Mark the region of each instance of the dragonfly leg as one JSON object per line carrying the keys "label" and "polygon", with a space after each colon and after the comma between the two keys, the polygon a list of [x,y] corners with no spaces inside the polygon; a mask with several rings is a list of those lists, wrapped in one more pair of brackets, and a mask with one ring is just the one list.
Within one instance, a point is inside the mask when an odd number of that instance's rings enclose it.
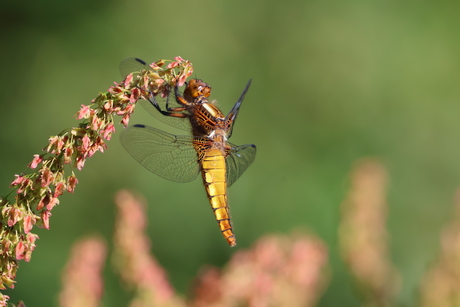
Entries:
{"label": "dragonfly leg", "polygon": [[[188,103],[187,100],[184,99],[182,95],[180,95],[179,90],[177,84],[175,87],[175,97],[176,101],[178,104],[186,106],[189,105],[189,101]],[[186,109],[185,106],[184,109]]]}
{"label": "dragonfly leg", "polygon": [[186,110],[186,108],[184,107],[180,107],[170,108],[168,104],[169,99],[167,100],[166,105],[166,111],[161,109],[161,108],[156,99],[155,96],[152,91],[139,88],[140,90],[147,91],[149,94],[147,99],[161,114],[165,116],[178,117],[185,118],[189,116],[189,115],[185,113],[181,113],[181,112]]}

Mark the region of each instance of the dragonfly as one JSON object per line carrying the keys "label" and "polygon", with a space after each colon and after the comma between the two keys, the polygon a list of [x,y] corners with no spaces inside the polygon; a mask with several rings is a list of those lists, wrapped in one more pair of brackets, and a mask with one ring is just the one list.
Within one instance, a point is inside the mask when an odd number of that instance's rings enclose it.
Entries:
{"label": "dragonfly", "polygon": [[[126,128],[121,135],[121,143],[130,155],[149,171],[165,179],[176,182],[189,182],[195,180],[200,173],[212,209],[221,232],[230,246],[236,246],[236,240],[230,216],[228,203],[227,190],[246,170],[254,161],[256,154],[256,146],[252,144],[237,146],[227,141],[232,135],[233,127],[242,103],[251,83],[250,79],[240,97],[226,117],[213,102],[208,99],[211,93],[211,87],[200,79],[192,79],[185,84],[185,88],[181,94],[177,83],[166,97],[161,97],[150,92],[144,100],[140,100],[140,104],[152,115],[157,119],[169,125],[189,132],[189,135],[174,135],[158,129],[140,124]],[[123,77],[130,73],[151,68],[143,61],[136,58],[128,58],[121,63],[120,70]]]}

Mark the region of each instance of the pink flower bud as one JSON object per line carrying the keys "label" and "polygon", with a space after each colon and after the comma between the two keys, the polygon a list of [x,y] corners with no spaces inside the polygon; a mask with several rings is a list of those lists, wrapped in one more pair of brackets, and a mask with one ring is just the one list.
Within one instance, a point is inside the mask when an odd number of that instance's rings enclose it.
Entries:
{"label": "pink flower bud", "polygon": [[23,225],[24,231],[27,235],[31,230],[36,221],[34,217],[30,214],[29,215],[25,215]]}
{"label": "pink flower bud", "polygon": [[56,185],[54,193],[54,197],[56,198],[60,196],[61,194],[62,196],[62,194],[66,187],[65,188],[65,183],[63,182],[58,182]]}
{"label": "pink flower bud", "polygon": [[43,187],[47,187],[51,184],[54,179],[54,174],[50,169],[46,168],[45,169],[41,171],[41,186]]}
{"label": "pink flower bud", "polygon": [[17,260],[21,260],[24,259],[24,255],[25,251],[26,248],[24,243],[21,241],[19,241],[16,246],[15,252],[16,258]]}
{"label": "pink flower bud", "polygon": [[38,164],[42,162],[42,156],[41,156],[37,154],[33,156],[35,157],[34,158],[31,163],[29,163],[28,167],[32,169],[35,169],[38,165]]}
{"label": "pink flower bud", "polygon": [[128,74],[125,79],[124,82],[124,87],[127,88],[129,87],[131,82],[132,82],[133,78],[133,74]]}
{"label": "pink flower bud", "polygon": [[91,113],[91,108],[89,106],[85,105],[81,105],[81,109],[80,110],[77,114],[77,119],[89,118],[89,117]]}
{"label": "pink flower bud", "polygon": [[46,206],[47,211],[48,210],[52,210],[54,207],[55,206],[59,204],[59,199],[56,197],[50,197],[50,200]]}
{"label": "pink flower bud", "polygon": [[67,182],[67,191],[71,193],[73,193],[76,185],[78,184],[78,180],[74,173],[72,173],[72,175],[68,177]]}
{"label": "pink flower bud", "polygon": [[49,230],[50,226],[49,221],[50,216],[52,215],[50,211],[48,211],[44,210],[43,212],[42,210],[41,216],[44,228]]}
{"label": "pink flower bud", "polygon": [[115,132],[115,128],[114,124],[111,123],[107,125],[103,131],[103,137],[108,140],[110,140],[113,132]]}

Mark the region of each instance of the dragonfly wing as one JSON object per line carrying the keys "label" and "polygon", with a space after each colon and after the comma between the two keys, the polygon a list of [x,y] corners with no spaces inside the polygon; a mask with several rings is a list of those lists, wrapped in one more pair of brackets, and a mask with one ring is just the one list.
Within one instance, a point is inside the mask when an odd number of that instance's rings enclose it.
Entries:
{"label": "dragonfly wing", "polygon": [[248,144],[239,146],[233,145],[235,144],[227,143],[231,146],[228,151],[229,153],[226,160],[227,172],[227,183],[229,187],[239,178],[252,163],[254,161],[256,153],[256,146],[252,144]]}
{"label": "dragonfly wing", "polygon": [[[153,105],[150,101],[143,100],[139,100],[140,104],[153,116],[157,119],[164,123],[176,128],[187,131],[191,131],[192,130],[190,122],[187,118],[182,118],[162,115]],[[166,98],[162,98],[157,95],[155,98],[158,104],[162,110],[166,110],[166,101],[167,99],[175,101],[173,103],[169,102],[169,107],[174,107],[178,106],[175,100],[174,94],[172,94]],[[149,98],[152,99],[152,97]]]}
{"label": "dragonfly wing", "polygon": [[233,128],[233,126],[236,120],[239,110],[247,92],[251,84],[252,80],[253,79],[250,79],[247,84],[240,97],[226,117],[227,133],[227,137],[230,138],[232,134]]}
{"label": "dragonfly wing", "polygon": [[193,138],[190,136],[176,136],[154,128],[143,125],[136,125],[125,129],[121,135],[121,142],[123,146],[140,164],[153,173],[165,179],[177,182],[189,182],[195,179],[199,173],[199,165],[197,161],[198,157],[193,145]]}
{"label": "dragonfly wing", "polygon": [[119,69],[122,77],[125,78],[128,74],[136,72],[139,72],[144,69],[145,70],[149,70],[151,69],[149,65],[144,61],[140,59],[134,57],[130,57],[125,59],[120,63],[120,65]]}

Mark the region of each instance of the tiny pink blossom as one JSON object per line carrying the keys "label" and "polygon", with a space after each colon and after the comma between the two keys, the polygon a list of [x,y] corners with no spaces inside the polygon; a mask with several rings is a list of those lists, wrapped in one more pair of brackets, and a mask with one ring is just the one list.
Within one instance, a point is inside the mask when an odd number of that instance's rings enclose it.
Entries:
{"label": "tiny pink blossom", "polygon": [[87,105],[81,105],[81,109],[80,110],[77,114],[77,119],[89,118],[92,112],[91,113],[91,108]]}
{"label": "tiny pink blossom", "polygon": [[47,147],[46,151],[48,152],[52,152],[55,150],[53,149],[52,151],[52,149],[55,145],[58,140],[59,137],[57,136],[53,136],[49,138],[49,145]]}
{"label": "tiny pink blossom", "polygon": [[47,147],[46,151],[50,152],[51,153],[60,153],[65,143],[64,142],[62,138],[58,136],[54,136],[49,138],[49,144]]}
{"label": "tiny pink blossom", "polygon": [[49,219],[51,215],[52,215],[50,211],[48,211],[44,210],[43,212],[42,210],[41,217],[43,222],[43,226],[44,228],[49,230],[50,225],[49,223]]}
{"label": "tiny pink blossom", "polygon": [[80,148],[80,152],[84,153],[85,152],[89,151],[91,143],[91,140],[87,134],[85,134],[82,139],[82,144]]}
{"label": "tiny pink blossom", "polygon": [[103,107],[106,111],[111,112],[113,108],[113,100],[110,100],[106,102]]}
{"label": "tiny pink blossom", "polygon": [[67,182],[68,180],[67,190],[68,192],[73,193],[75,188],[78,183],[78,180],[76,176],[72,172],[72,175],[68,177]]}
{"label": "tiny pink blossom", "polygon": [[30,232],[34,225],[36,221],[34,217],[30,214],[29,214],[24,217],[23,222],[24,231],[27,235]]}
{"label": "tiny pink blossom", "polygon": [[135,104],[130,104],[132,103],[128,104],[127,104],[123,110],[119,110],[117,113],[117,115],[124,116],[127,114],[129,115],[129,114],[133,113],[133,112],[135,108]]}
{"label": "tiny pink blossom", "polygon": [[154,70],[159,70],[160,68],[160,66],[156,63],[151,63],[149,66]]}
{"label": "tiny pink blossom", "polygon": [[181,74],[178,80],[178,85],[179,87],[184,85],[186,80],[188,76],[185,74]]}
{"label": "tiny pink blossom", "polygon": [[[7,238],[3,238],[5,239],[0,242],[3,249],[7,254],[10,250],[11,251],[12,242]],[[0,290],[3,290],[1,287]]]}
{"label": "tiny pink blossom", "polygon": [[19,241],[16,246],[15,252],[17,261],[18,260],[20,260],[24,259],[24,254],[26,249],[25,244],[21,241]]}
{"label": "tiny pink blossom", "polygon": [[56,198],[63,194],[63,190],[64,191],[66,187],[64,182],[60,181],[62,182],[58,182],[56,185],[54,193],[54,197]]}
{"label": "tiny pink blossom", "polygon": [[33,156],[35,157],[34,158],[31,163],[29,163],[28,167],[32,169],[35,169],[38,165],[38,164],[42,162],[42,156],[41,156],[37,154]]}
{"label": "tiny pink blossom", "polygon": [[135,106],[135,104],[128,104],[127,106],[126,104],[125,111],[125,112],[130,114],[134,112]]}
{"label": "tiny pink blossom", "polygon": [[[16,276],[16,274],[10,271],[5,275],[2,276],[2,285],[5,285],[12,289],[14,288],[14,283],[16,283],[16,281],[14,281],[14,279]],[[1,295],[4,297],[5,297],[5,295]],[[7,306],[5,302],[5,307]],[[2,287],[4,288],[2,290],[7,288]]]}
{"label": "tiny pink blossom", "polygon": [[8,205],[3,206],[1,209],[1,215],[3,216],[7,216],[12,207],[12,206],[8,204]]}
{"label": "tiny pink blossom", "polygon": [[27,262],[29,262],[31,258],[32,253],[35,247],[36,247],[35,242],[38,237],[36,234],[28,233],[26,236],[26,240],[28,244],[27,243],[27,248],[25,252],[24,259]]}
{"label": "tiny pink blossom", "polygon": [[159,70],[157,69],[161,67],[165,64],[165,60],[163,59],[161,60],[159,60],[151,64],[150,67],[151,67],[156,70]]}
{"label": "tiny pink blossom", "polygon": [[53,182],[54,178],[54,173],[48,168],[47,168],[42,171],[41,172],[41,186],[43,187],[47,187]]}
{"label": "tiny pink blossom", "polygon": [[97,150],[102,151],[100,152],[104,152],[105,149],[107,149],[107,145],[106,144],[102,138],[98,136],[95,143],[96,149]]}
{"label": "tiny pink blossom", "polygon": [[180,56],[176,56],[175,59],[177,61],[180,63],[181,62],[185,60],[181,57]]}
{"label": "tiny pink blossom", "polygon": [[64,153],[64,162],[65,164],[69,164],[72,160],[73,148],[72,146],[69,146],[65,148]]}
{"label": "tiny pink blossom", "polygon": [[[128,95],[124,93],[123,94],[119,94],[118,99],[120,104],[121,103],[126,103],[130,99]],[[115,107],[114,109],[116,109]],[[113,112],[115,112],[114,110]]]}
{"label": "tiny pink blossom", "polygon": [[56,153],[60,153],[61,152],[63,147],[65,144],[64,140],[62,140],[64,139],[60,137],[57,144],[56,145]]}
{"label": "tiny pink blossom", "polygon": [[[8,295],[0,294],[0,307],[7,307],[7,301],[11,298]],[[17,303],[16,307],[25,307],[24,303],[21,301]]]}
{"label": "tiny pink blossom", "polygon": [[159,88],[163,83],[164,83],[166,82],[162,79],[157,78],[157,79],[152,80],[155,82],[153,83],[156,83]]}
{"label": "tiny pink blossom", "polygon": [[30,179],[26,177],[17,175],[15,175],[16,177],[16,179],[12,182],[10,186],[15,186],[19,185],[17,192],[19,194],[23,193],[27,188],[27,187],[31,186],[32,183]]}
{"label": "tiny pink blossom", "polygon": [[179,66],[179,62],[171,62],[171,63],[167,65],[168,70],[169,69],[174,68],[178,66]]}
{"label": "tiny pink blossom", "polygon": [[27,182],[29,179],[23,176],[17,175],[16,173],[16,178],[11,184],[11,186],[15,186],[20,184],[24,182]]}
{"label": "tiny pink blossom", "polygon": [[124,116],[123,117],[121,121],[122,124],[126,127],[127,127],[129,123],[130,115],[128,114]]}
{"label": "tiny pink blossom", "polygon": [[51,197],[49,202],[46,206],[47,211],[48,210],[52,210],[54,207],[55,206],[59,204],[59,199],[56,197]]}
{"label": "tiny pink blossom", "polygon": [[78,170],[82,170],[83,166],[84,168],[85,162],[85,158],[82,156],[78,156],[76,159],[76,166]]}
{"label": "tiny pink blossom", "polygon": [[50,201],[50,197],[48,193],[43,196],[42,197],[37,205],[37,208],[35,209],[39,210],[43,209],[49,202]]}
{"label": "tiny pink blossom", "polygon": [[108,91],[109,93],[116,94],[123,92],[123,90],[118,83],[114,82],[115,85],[110,87]]}
{"label": "tiny pink blossom", "polygon": [[9,210],[8,215],[8,226],[11,227],[16,224],[19,219],[21,219],[23,214],[22,213],[18,207],[14,206]]}
{"label": "tiny pink blossom", "polygon": [[[33,247],[32,249],[26,250],[24,257],[24,259],[26,262],[30,262],[32,253],[33,251]],[[17,305],[16,307],[18,307]]]}
{"label": "tiny pink blossom", "polygon": [[117,106],[113,108],[112,111],[113,114],[117,114],[118,116],[119,112],[121,112],[121,107],[119,106]]}
{"label": "tiny pink blossom", "polygon": [[113,132],[115,132],[115,128],[114,124],[110,123],[111,124],[108,124],[105,128],[103,132],[103,137],[108,140],[110,140]]}
{"label": "tiny pink blossom", "polygon": [[129,86],[133,79],[133,74],[128,74],[125,79],[124,82],[124,86],[125,88],[129,87]]}
{"label": "tiny pink blossom", "polygon": [[26,239],[29,245],[35,247],[35,243],[38,238],[39,240],[39,236],[37,234],[29,233],[26,235]]}
{"label": "tiny pink blossom", "polygon": [[134,103],[139,99],[140,95],[140,90],[138,88],[134,88],[131,92],[131,94],[129,100],[130,103]]}
{"label": "tiny pink blossom", "polygon": [[150,79],[146,74],[143,79],[143,86],[140,87],[148,88],[149,87]]}
{"label": "tiny pink blossom", "polygon": [[99,130],[103,123],[102,124],[102,119],[95,115],[92,118],[90,127],[91,129],[97,131],[95,130]]}

